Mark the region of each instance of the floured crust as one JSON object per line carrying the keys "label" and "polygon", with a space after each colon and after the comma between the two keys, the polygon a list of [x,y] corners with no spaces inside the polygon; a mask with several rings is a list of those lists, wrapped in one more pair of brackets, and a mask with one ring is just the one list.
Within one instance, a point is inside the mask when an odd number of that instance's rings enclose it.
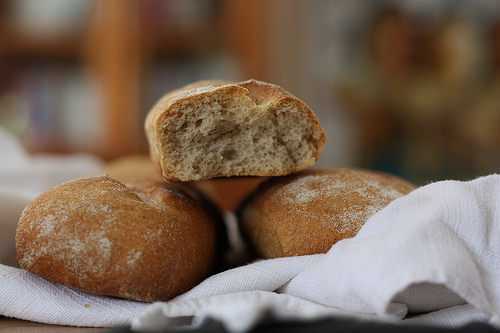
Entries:
{"label": "floured crust", "polygon": [[280,87],[276,85],[255,80],[251,80],[235,83],[224,81],[207,80],[194,83],[169,93],[159,100],[147,116],[145,123],[145,129],[149,144],[151,159],[159,165],[163,176],[169,180],[176,180],[187,181],[214,178],[210,177],[191,178],[181,177],[176,173],[164,146],[164,134],[167,129],[168,120],[179,116],[180,110],[187,105],[201,103],[212,96],[219,95],[228,98],[240,98],[244,96],[260,107],[255,111],[273,112],[279,108],[292,105],[301,111],[304,118],[309,120],[314,128],[314,147],[313,158],[293,168],[285,170],[262,171],[254,170],[254,172],[217,174],[213,177],[247,176],[267,176],[286,175],[312,166],[318,159],[325,143],[325,135],[314,112],[302,101]]}
{"label": "floured crust", "polygon": [[178,185],[141,182],[128,186],[108,177],[97,177],[72,181],[58,186],[35,199],[24,211],[19,222],[16,237],[17,259],[21,267],[50,281],[77,288],[89,293],[149,302],[159,300],[167,300],[193,287],[212,270],[216,255],[216,224],[221,217],[197,198],[197,194]]}
{"label": "floured crust", "polygon": [[387,205],[393,200],[410,192],[415,186],[397,177],[375,172],[347,169],[331,169],[329,170],[310,170],[286,177],[276,177],[264,183],[243,203],[238,212],[240,226],[258,254],[267,258],[325,253],[340,239],[353,237],[370,217]]}

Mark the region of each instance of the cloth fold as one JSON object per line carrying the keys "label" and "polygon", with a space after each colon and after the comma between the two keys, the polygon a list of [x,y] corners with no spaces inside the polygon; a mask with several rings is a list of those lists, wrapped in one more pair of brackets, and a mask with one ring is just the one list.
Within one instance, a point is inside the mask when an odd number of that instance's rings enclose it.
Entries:
{"label": "cloth fold", "polygon": [[[354,239],[339,241],[317,265],[298,274],[287,286],[286,293],[316,301],[327,306],[336,306],[348,310],[385,315],[390,314],[389,307],[405,291],[404,304],[410,312],[433,311],[467,302],[491,317],[497,323],[500,301],[500,245],[497,241],[500,236],[500,176],[495,175],[468,182],[446,181],[432,184],[418,189],[408,195],[397,200],[371,218]],[[447,287],[436,292],[436,285]],[[412,288],[418,288],[418,292],[410,292]],[[423,300],[421,294],[428,294]],[[316,285],[323,288],[312,288]]]}

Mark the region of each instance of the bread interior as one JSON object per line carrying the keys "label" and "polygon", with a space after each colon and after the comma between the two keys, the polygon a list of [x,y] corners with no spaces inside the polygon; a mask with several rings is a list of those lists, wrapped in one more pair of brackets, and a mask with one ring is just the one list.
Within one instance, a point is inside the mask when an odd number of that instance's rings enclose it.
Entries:
{"label": "bread interior", "polygon": [[183,102],[176,108],[176,117],[171,117],[162,130],[162,149],[167,152],[166,160],[162,162],[182,180],[195,180],[210,177],[241,175],[258,175],[281,174],[312,165],[315,159],[314,123],[305,114],[298,104],[293,101],[274,105],[270,102],[261,102],[247,94],[228,96],[216,93],[193,102]]}

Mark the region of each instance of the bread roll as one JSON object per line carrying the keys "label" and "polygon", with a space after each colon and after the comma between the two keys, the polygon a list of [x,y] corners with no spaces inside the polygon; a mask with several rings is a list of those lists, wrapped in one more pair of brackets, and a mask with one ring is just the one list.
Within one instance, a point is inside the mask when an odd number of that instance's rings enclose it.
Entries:
{"label": "bread roll", "polygon": [[162,179],[159,171],[148,155],[131,155],[116,159],[105,165],[105,173],[112,178],[122,182],[151,181],[161,181]]}
{"label": "bread roll", "polygon": [[258,254],[267,258],[325,253],[338,241],[345,238],[353,237],[367,220],[371,216],[383,208],[393,200],[410,192],[414,187],[409,183],[397,177],[375,172],[346,169],[332,169],[330,170],[311,170],[285,177],[276,177],[264,183],[243,203],[238,212],[239,221],[244,234]]}
{"label": "bread roll", "polygon": [[19,222],[16,237],[17,259],[21,267],[50,281],[77,288],[92,294],[111,296],[147,302],[169,299],[191,288],[199,282],[212,270],[216,256],[216,219],[220,218],[217,212],[208,209],[206,203],[202,202],[193,191],[173,184],[162,184],[150,182],[137,183],[130,187],[108,177],[98,177],[67,182],[39,196],[24,211]]}
{"label": "bread roll", "polygon": [[254,80],[235,83],[212,81],[203,81],[172,92],[164,96],[152,109],[147,117],[145,126],[152,160],[159,165],[163,176],[170,180],[188,181],[233,176],[272,176],[289,174],[312,166],[319,157],[325,141],[325,137],[317,118],[306,104],[278,86]]}

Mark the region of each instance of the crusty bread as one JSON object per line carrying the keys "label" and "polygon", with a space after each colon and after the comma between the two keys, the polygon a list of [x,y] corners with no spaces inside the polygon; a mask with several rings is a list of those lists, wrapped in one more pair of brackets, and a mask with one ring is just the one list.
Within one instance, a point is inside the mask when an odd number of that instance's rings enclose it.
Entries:
{"label": "crusty bread", "polygon": [[130,187],[108,177],[97,177],[67,182],[39,196],[25,209],[20,219],[16,236],[17,258],[21,267],[50,281],[77,288],[89,293],[149,302],[159,300],[167,300],[193,287],[211,271],[216,257],[216,224],[221,217],[193,195],[194,191],[176,184],[162,184],[150,182],[138,182]]}
{"label": "crusty bread", "polygon": [[131,155],[129,156],[125,156],[111,161],[105,165],[105,173],[110,177],[125,183],[132,181],[132,182],[144,180],[145,181],[161,181],[162,179],[159,171],[148,155]]}
{"label": "crusty bread", "polygon": [[286,175],[312,166],[318,159],[326,138],[316,116],[305,103],[278,86],[254,80],[249,80],[244,82],[234,83],[219,81],[202,81],[171,92],[162,98],[152,109],[146,119],[145,127],[153,161],[159,165],[165,179],[185,181],[235,176],[267,176]]}
{"label": "crusty bread", "polygon": [[397,177],[375,172],[346,169],[333,169],[329,170],[311,170],[285,177],[275,177],[262,184],[242,205],[238,211],[239,222],[244,234],[259,255],[268,258],[303,255],[327,252],[337,241],[354,236],[370,216],[383,208],[393,200],[411,191],[414,187],[409,183]]}

